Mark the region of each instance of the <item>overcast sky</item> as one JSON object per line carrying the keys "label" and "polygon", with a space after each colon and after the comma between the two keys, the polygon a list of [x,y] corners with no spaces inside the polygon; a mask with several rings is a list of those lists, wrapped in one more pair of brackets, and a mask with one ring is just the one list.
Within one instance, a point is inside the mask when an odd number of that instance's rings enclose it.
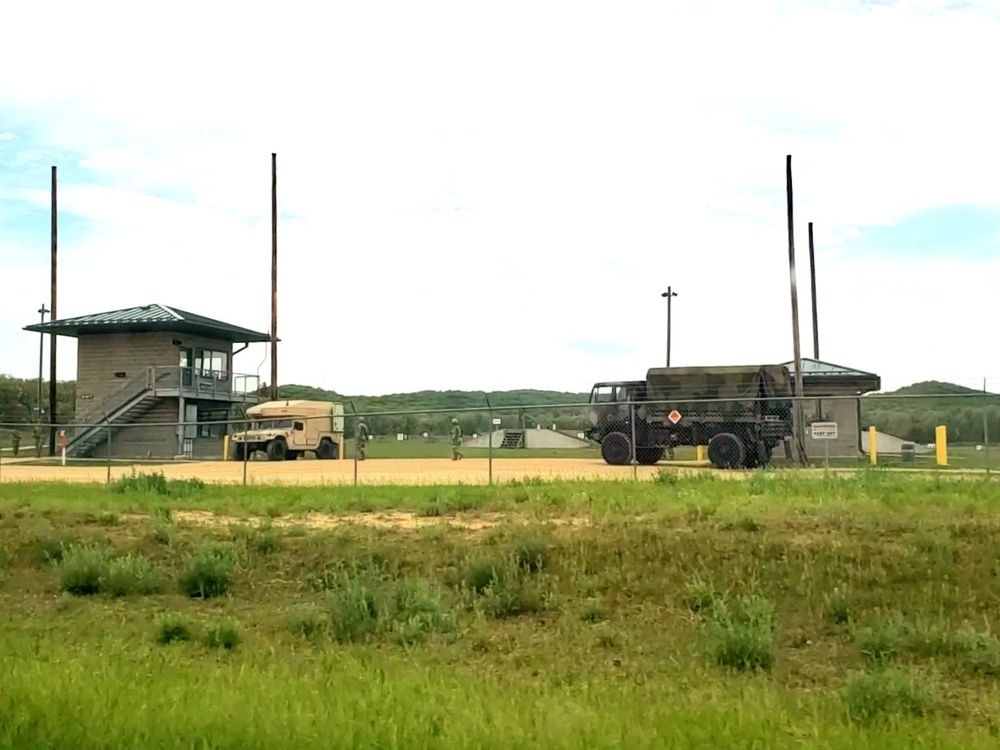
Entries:
{"label": "overcast sky", "polygon": [[[49,175],[59,166],[59,318],[159,302],[267,332],[270,319],[270,159],[279,154],[279,382],[320,385],[353,395],[428,389],[588,388],[595,380],[638,377],[665,358],[666,306],[659,293],[674,286],[672,365],[776,363],[792,359],[784,157],[793,156],[802,353],[812,355],[807,222],[815,222],[821,359],[881,374],[887,389],[929,378],[1000,389],[1000,358],[992,340],[1000,272],[1000,111],[994,95],[1000,62],[1000,4],[992,2],[716,2],[424,2],[169,3],[19,3],[5,9],[0,66],[0,372],[35,377],[39,337],[22,330],[49,295]],[[255,345],[235,359],[239,372],[269,374],[265,346]],[[59,339],[59,377],[75,377],[75,342]]]}

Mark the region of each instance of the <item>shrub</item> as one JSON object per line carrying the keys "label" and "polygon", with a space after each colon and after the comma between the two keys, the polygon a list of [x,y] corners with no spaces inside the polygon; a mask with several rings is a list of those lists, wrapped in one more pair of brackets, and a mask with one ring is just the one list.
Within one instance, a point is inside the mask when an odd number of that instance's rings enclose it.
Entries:
{"label": "shrub", "polygon": [[914,676],[895,670],[873,672],[863,672],[850,679],[841,692],[841,698],[850,721],[861,723],[872,723],[891,716],[921,716],[925,714],[930,697],[929,691],[923,688]]}
{"label": "shrub", "polygon": [[876,663],[884,663],[895,659],[902,649],[904,637],[906,633],[903,623],[897,617],[865,628],[861,631],[859,639],[863,656]]}
{"label": "shrub", "polygon": [[718,664],[740,671],[770,670],[773,662],[773,606],[765,599],[753,595],[740,598],[733,605],[722,599],[718,599],[713,603],[710,615],[710,627],[713,657]]}
{"label": "shrub", "polygon": [[306,637],[310,637],[326,631],[328,622],[328,618],[322,609],[314,605],[309,605],[292,610],[288,618],[288,627],[294,634]]}
{"label": "shrub", "polygon": [[213,625],[207,630],[204,641],[207,646],[211,648],[222,648],[226,650],[232,650],[239,644],[240,640],[239,625],[235,620],[230,620]]}
{"label": "shrub", "polygon": [[380,619],[385,617],[388,604],[384,590],[375,582],[369,582],[356,579],[348,579],[345,585],[330,592],[328,602],[329,632],[335,640],[342,642],[363,642],[375,636],[379,629]]}
{"label": "shrub", "polygon": [[62,590],[74,595],[95,595],[101,590],[101,581],[109,573],[109,560],[104,550],[93,546],[73,544],[66,548],[59,563],[60,569],[60,584]]}
{"label": "shrub", "polygon": [[126,476],[119,477],[111,486],[112,491],[121,494],[128,492],[180,497],[187,497],[204,488],[205,484],[201,479],[195,478],[168,480],[162,472],[138,472],[133,468],[132,472]]}
{"label": "shrub", "polygon": [[171,613],[158,618],[157,624],[156,641],[161,644],[164,645],[177,641],[185,642],[191,640],[193,636],[192,629],[187,618],[179,614]]}
{"label": "shrub", "polygon": [[234,563],[232,549],[222,545],[202,548],[188,558],[186,565],[179,578],[180,590],[190,597],[205,599],[224,595],[228,592],[232,582]]}
{"label": "shrub", "polygon": [[848,592],[840,588],[835,588],[824,596],[824,608],[826,617],[835,624],[848,624],[852,618],[852,610],[850,598]]}
{"label": "shrub", "polygon": [[146,595],[159,592],[162,588],[159,577],[151,564],[146,558],[139,556],[126,555],[110,561],[100,579],[100,587],[103,592],[114,597],[119,597],[131,595]]}
{"label": "shrub", "polygon": [[528,537],[515,543],[514,558],[518,567],[528,572],[540,572],[548,563],[548,549],[545,541],[537,537]]}

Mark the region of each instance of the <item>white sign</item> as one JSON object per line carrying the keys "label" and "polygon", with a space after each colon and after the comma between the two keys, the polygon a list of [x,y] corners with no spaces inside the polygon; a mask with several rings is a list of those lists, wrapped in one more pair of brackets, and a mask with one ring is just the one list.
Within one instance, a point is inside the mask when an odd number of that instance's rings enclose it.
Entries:
{"label": "white sign", "polygon": [[501,423],[501,418],[493,418],[492,423],[494,425],[500,425]]}
{"label": "white sign", "polygon": [[811,424],[811,435],[813,439],[820,440],[835,440],[838,436],[838,424],[835,422],[816,422]]}

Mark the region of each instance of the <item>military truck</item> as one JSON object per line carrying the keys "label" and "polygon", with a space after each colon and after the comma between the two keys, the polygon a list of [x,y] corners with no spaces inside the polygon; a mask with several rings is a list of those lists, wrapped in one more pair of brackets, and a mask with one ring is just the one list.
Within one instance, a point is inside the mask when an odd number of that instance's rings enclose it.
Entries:
{"label": "military truck", "polygon": [[787,367],[780,365],[755,366],[650,368],[644,381],[597,382],[591,390],[588,437],[600,444],[602,458],[609,464],[620,465],[632,462],[633,427],[629,402],[635,402],[635,460],[641,464],[652,465],[662,459],[667,446],[708,446],[708,459],[714,467],[726,469],[759,467],[769,464],[775,447],[788,441],[793,434],[792,381]]}
{"label": "military truck", "polygon": [[343,404],[325,401],[297,400],[281,400],[266,402],[252,406],[245,411],[250,425],[247,431],[233,434],[230,439],[233,458],[241,461],[257,452],[264,452],[270,461],[295,460],[307,451],[314,452],[316,458],[326,460],[343,458],[344,415]]}

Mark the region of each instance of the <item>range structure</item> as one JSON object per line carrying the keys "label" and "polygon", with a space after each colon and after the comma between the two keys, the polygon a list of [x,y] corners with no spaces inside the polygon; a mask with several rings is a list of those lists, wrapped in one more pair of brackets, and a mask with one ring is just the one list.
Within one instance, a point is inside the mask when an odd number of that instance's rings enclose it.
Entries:
{"label": "range structure", "polygon": [[269,342],[269,335],[161,304],[148,305],[34,324],[23,330],[77,338],[77,364],[75,417],[66,437],[68,458],[105,457],[138,458],[205,458],[222,456],[227,420],[239,405],[258,402],[258,376],[237,374],[232,371],[233,357],[253,343]]}

